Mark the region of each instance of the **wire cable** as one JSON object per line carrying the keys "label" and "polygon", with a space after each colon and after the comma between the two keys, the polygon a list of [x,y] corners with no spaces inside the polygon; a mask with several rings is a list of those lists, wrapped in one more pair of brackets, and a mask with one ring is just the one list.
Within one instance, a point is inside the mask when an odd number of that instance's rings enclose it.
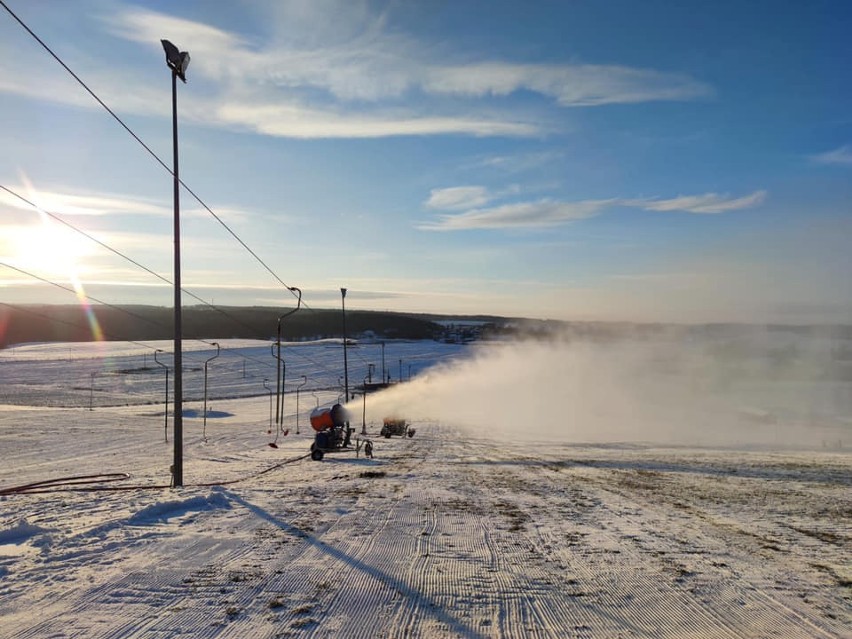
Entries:
{"label": "wire cable", "polygon": [[[88,85],[20,18],[14,13],[4,0],[0,0],[0,4],[20,26],[72,76],[82,88],[120,124],[168,173],[174,177],[174,172]],[[295,292],[240,238],[197,194],[184,183],[182,179],[178,178],[180,184],[214,219],[256,259],[272,277],[291,292],[295,297]]]}
{"label": "wire cable", "polygon": [[[90,295],[86,295],[87,299],[117,311],[144,321],[159,328],[170,329],[168,325],[162,323],[132,312],[126,309],[104,301]],[[3,266],[27,276],[35,279],[76,295],[77,293],[74,289],[59,283],[37,275],[20,268],[11,265],[4,262],[0,262],[0,266]],[[271,368],[275,366],[270,362],[253,357],[240,353],[235,353],[236,355],[248,361],[253,361]],[[204,339],[191,337],[187,337],[187,339],[193,339],[207,344],[212,346],[215,343]],[[225,351],[232,351],[233,349],[221,348]]]}

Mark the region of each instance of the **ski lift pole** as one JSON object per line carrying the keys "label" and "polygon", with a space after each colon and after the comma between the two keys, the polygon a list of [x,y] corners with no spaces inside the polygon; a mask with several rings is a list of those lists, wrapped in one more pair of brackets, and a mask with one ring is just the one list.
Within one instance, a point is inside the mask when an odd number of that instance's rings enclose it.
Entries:
{"label": "ski lift pole", "polygon": [[303,375],[302,377],[304,381],[297,386],[296,393],[296,405],[297,403],[296,412],[296,434],[300,434],[299,425],[299,405],[300,389],[307,384],[307,376]]}
{"label": "ski lift pole", "polygon": [[367,385],[367,376],[364,380],[363,393],[363,402],[362,425],[362,435],[367,435],[366,424],[366,407]]}
{"label": "ski lift pole", "polygon": [[273,412],[273,391],[267,384],[269,378],[264,378],[263,383],[264,388],[269,392],[269,421],[268,434],[271,434],[272,430]]}
{"label": "ski lift pole", "polygon": [[168,399],[168,384],[169,372],[168,366],[157,359],[157,353],[164,352],[162,349],[156,349],[154,355],[155,362],[165,369],[165,394],[164,425],[164,432],[165,442],[168,443],[167,430]]}
{"label": "ski lift pole", "polygon": [[93,412],[93,397],[94,379],[98,372],[91,372],[90,375],[90,393],[89,410]]}
{"label": "ski lift pole", "polygon": [[207,404],[207,399],[208,395],[207,391],[208,387],[208,363],[219,356],[220,352],[220,345],[217,343],[211,343],[217,347],[217,354],[207,359],[204,364],[204,406],[203,429],[203,437],[206,442]]}
{"label": "ski lift pole", "polygon": [[278,317],[277,326],[277,338],[276,342],[277,350],[277,354],[273,353],[277,360],[277,374],[276,397],[276,423],[279,429],[283,421],[282,375],[281,340],[281,330],[282,320],[296,312],[300,309],[302,296],[302,290],[296,287],[288,287],[289,290],[298,294],[297,307],[294,309],[285,313]]}

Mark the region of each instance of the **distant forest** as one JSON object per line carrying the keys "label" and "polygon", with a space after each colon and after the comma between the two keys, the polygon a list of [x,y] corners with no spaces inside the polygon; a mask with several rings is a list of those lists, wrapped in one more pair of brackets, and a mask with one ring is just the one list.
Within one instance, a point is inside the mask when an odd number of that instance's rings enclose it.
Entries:
{"label": "distant forest", "polygon": [[[844,339],[852,339],[852,325],[814,326],[723,324],[678,325],[674,324],[643,324],[619,322],[573,322],[489,316],[461,316],[346,310],[347,335],[354,339],[370,334],[381,339],[429,339],[465,342],[487,337],[514,336],[543,339],[607,340],[616,339],[642,339],[661,334],[710,338],[743,337],[779,332],[829,336]],[[94,340],[93,333],[86,311],[78,305],[38,305],[16,306],[0,304],[0,348],[15,344],[38,342],[77,342]],[[243,338],[267,340],[275,338],[279,316],[291,309],[260,307],[227,307],[189,306],[182,310],[182,331],[184,339],[214,339]],[[173,308],[148,306],[107,307],[98,305],[90,308],[106,341],[136,341],[173,339]],[[302,309],[282,320],[281,338],[290,341],[343,337],[343,313],[337,309]]]}
{"label": "distant forest", "polygon": [[[0,306],[0,347],[21,343],[62,341],[67,342],[93,341],[93,332],[87,312],[80,306],[30,305],[26,306]],[[218,307],[183,307],[181,320],[183,339],[219,339],[234,338],[275,339],[278,319],[287,309],[259,307]],[[172,308],[147,306],[130,306],[118,307],[94,306],[90,309],[106,341],[129,341],[173,339],[174,313]],[[442,339],[446,331],[442,325],[431,319],[398,313],[346,310],[347,336],[356,337],[370,331],[378,337],[390,339]],[[301,340],[313,338],[343,337],[343,316],[341,310],[323,309],[302,309],[283,320],[281,324],[282,340]]]}

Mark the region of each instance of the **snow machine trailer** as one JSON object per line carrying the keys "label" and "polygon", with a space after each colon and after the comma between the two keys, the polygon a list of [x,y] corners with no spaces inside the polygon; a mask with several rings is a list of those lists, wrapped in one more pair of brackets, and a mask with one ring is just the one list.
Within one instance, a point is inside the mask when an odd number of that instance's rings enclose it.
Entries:
{"label": "snow machine trailer", "polygon": [[359,440],[356,449],[351,447],[352,436],[354,429],[349,426],[349,415],[345,408],[338,403],[330,407],[318,407],[311,412],[310,421],[312,428],[316,431],[314,441],[311,446],[311,458],[315,461],[321,461],[325,454],[329,453],[352,450],[359,452],[362,444],[366,456],[372,457],[372,443],[369,439]]}
{"label": "snow machine trailer", "polygon": [[383,425],[380,433],[383,437],[388,438],[392,436],[407,437],[413,437],[415,433],[415,429],[411,428],[405,419],[401,419],[392,417],[386,417],[383,421]]}

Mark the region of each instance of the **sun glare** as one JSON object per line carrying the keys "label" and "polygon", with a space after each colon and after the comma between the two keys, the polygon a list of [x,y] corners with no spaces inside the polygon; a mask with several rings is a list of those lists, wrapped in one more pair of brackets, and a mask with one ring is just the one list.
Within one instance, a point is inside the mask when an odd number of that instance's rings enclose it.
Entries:
{"label": "sun glare", "polygon": [[45,277],[62,279],[66,281],[79,275],[82,260],[89,252],[84,240],[71,231],[63,228],[49,220],[43,220],[41,224],[34,226],[21,226],[7,229],[5,241],[8,253],[16,265]]}

